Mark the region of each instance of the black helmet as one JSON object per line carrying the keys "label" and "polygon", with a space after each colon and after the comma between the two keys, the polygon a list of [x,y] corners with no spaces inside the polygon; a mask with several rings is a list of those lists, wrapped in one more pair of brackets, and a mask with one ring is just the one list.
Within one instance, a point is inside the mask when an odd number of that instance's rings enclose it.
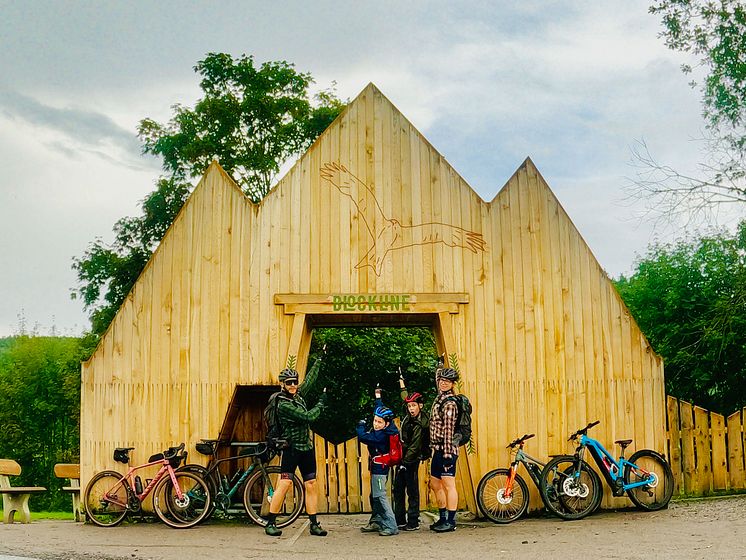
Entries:
{"label": "black helmet", "polygon": [[289,379],[294,379],[298,380],[299,376],[298,372],[294,369],[290,368],[285,368],[280,372],[279,377],[279,382],[284,382]]}
{"label": "black helmet", "polygon": [[438,372],[437,377],[439,379],[444,379],[448,380],[452,382],[456,382],[459,378],[459,373],[455,370],[451,368],[443,368]]}

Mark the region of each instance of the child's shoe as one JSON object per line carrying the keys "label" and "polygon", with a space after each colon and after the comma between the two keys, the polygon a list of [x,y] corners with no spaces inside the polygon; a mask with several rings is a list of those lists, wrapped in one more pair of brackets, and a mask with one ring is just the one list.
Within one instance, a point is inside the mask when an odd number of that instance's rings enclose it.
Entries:
{"label": "child's shoe", "polygon": [[381,527],[376,523],[368,523],[367,525],[360,528],[360,531],[364,533],[374,532],[378,532],[381,531]]}

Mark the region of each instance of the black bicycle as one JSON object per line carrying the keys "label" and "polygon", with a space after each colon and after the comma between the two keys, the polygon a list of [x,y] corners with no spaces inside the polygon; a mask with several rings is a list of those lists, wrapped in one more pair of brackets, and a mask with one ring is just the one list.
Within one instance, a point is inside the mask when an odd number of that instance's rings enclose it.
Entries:
{"label": "black bicycle", "polygon": [[[477,503],[482,514],[495,523],[510,523],[524,515],[528,509],[530,498],[528,485],[516,470],[521,463],[526,469],[531,479],[539,490],[543,501],[544,497],[540,490],[541,477],[545,464],[524,452],[523,449],[525,441],[534,437],[534,434],[527,434],[516,439],[506,446],[514,455],[509,468],[500,468],[490,471],[483,476],[477,487]],[[564,505],[557,498],[552,508],[545,502],[548,510],[554,513],[554,508],[564,509]],[[601,487],[601,482],[596,473],[589,467],[587,473],[597,479],[591,483]]]}
{"label": "black bicycle", "polygon": [[[274,455],[266,442],[231,442],[208,439],[204,439],[195,445],[198,452],[210,457],[207,467],[195,464],[189,464],[179,467],[176,471],[196,474],[206,481],[212,504],[204,519],[208,519],[218,510],[225,514],[241,512],[240,504],[253,522],[261,526],[266,526],[269,507],[273,497],[275,488],[280,478],[280,466],[267,466]],[[294,472],[292,488],[287,492],[283,506],[277,516],[276,525],[281,528],[291,524],[300,516],[305,498],[305,487],[298,475]],[[239,466],[229,479],[227,475],[221,473],[220,466],[228,462],[235,462],[247,459],[251,461],[248,467]],[[238,448],[237,455],[217,459],[217,451],[222,446]]]}

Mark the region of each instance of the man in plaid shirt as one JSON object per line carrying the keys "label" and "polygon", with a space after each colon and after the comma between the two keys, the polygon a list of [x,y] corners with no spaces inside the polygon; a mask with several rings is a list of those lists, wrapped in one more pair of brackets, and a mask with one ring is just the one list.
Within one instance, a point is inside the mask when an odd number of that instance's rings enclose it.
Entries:
{"label": "man in plaid shirt", "polygon": [[455,481],[455,474],[460,434],[455,431],[458,415],[458,408],[453,391],[454,384],[459,378],[458,372],[450,368],[438,369],[436,376],[437,380],[438,394],[434,402],[430,416],[430,444],[433,454],[431,465],[431,479],[430,484],[438,502],[440,513],[439,520],[430,526],[431,530],[438,532],[447,532],[454,531],[456,527],[455,516],[458,503],[458,494]]}

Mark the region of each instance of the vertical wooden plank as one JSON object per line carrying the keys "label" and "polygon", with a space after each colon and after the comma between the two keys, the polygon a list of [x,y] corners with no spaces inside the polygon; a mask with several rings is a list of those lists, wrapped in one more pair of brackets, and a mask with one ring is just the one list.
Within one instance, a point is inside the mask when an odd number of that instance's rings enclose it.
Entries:
{"label": "vertical wooden plank", "polygon": [[362,511],[367,512],[371,512],[370,492],[371,494],[371,476],[369,468],[369,455],[367,446],[363,445],[358,442],[358,446],[361,468],[361,486],[362,502],[363,506]]}
{"label": "vertical wooden plank", "polygon": [[327,467],[327,493],[329,505],[329,513],[337,513],[340,511],[339,506],[339,501],[338,496],[339,492],[338,481],[338,474],[337,469],[338,463],[336,451],[336,446],[326,441]]}
{"label": "vertical wooden plank", "polygon": [[710,413],[711,431],[712,464],[713,486],[713,490],[718,491],[723,491],[728,489],[727,459],[725,437],[725,418],[721,415],[714,412]]}
{"label": "vertical wooden plank", "polygon": [[667,433],[668,445],[668,451],[667,458],[672,469],[674,480],[674,496],[683,493],[683,479],[680,426],[679,407],[679,400],[669,395],[667,398],[667,407],[668,429]]}
{"label": "vertical wooden plank", "polygon": [[695,423],[694,436],[695,442],[697,467],[696,478],[696,484],[698,493],[707,494],[711,493],[712,487],[712,464],[710,439],[709,430],[709,416],[708,411],[700,407],[694,406]]}
{"label": "vertical wooden plank", "polygon": [[680,401],[681,437],[682,462],[683,478],[683,490],[685,494],[691,494],[696,492],[695,481],[696,483],[695,472],[696,466],[695,464],[693,412],[691,403]]}
{"label": "vertical wooden plank", "polygon": [[746,434],[743,429],[743,411],[738,411],[727,417],[728,458],[729,484],[731,489],[746,489],[746,469],[744,463],[744,454],[746,447],[744,441]]}
{"label": "vertical wooden plank", "polygon": [[314,447],[317,467],[318,503],[318,509],[319,513],[328,513],[331,509],[330,498],[330,492],[328,486],[327,469],[326,442],[320,435],[314,434]]}

